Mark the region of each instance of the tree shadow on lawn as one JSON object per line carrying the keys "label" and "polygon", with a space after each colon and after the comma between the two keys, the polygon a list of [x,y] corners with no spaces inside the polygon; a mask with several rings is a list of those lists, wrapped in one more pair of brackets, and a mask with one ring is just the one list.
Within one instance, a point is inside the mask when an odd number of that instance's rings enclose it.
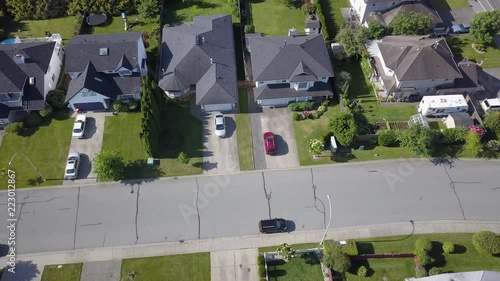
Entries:
{"label": "tree shadow on lawn", "polygon": [[315,265],[320,264],[320,261],[317,256],[314,252],[309,252],[301,254],[300,258],[302,259],[305,264],[311,265]]}
{"label": "tree shadow on lawn", "polygon": [[429,253],[433,260],[432,264],[429,266],[434,267],[444,267],[446,264],[446,260],[444,254],[443,247],[443,243],[436,241],[432,241],[432,249],[430,253]]}
{"label": "tree shadow on lawn", "polygon": [[363,266],[367,269],[367,273],[366,277],[370,277],[374,275],[375,271],[371,268],[368,260],[355,260],[357,261],[352,261],[352,265],[348,272],[354,275],[357,275],[359,268]]}
{"label": "tree shadow on lawn", "polygon": [[455,57],[462,57],[463,55],[463,49],[467,46],[468,42],[469,41],[463,40],[459,37],[453,36],[451,36],[446,38],[446,41]]}
{"label": "tree shadow on lawn", "polygon": [[[148,165],[146,160],[137,160],[126,163],[124,171],[124,179],[120,182],[127,184],[138,184],[142,183],[151,182],[165,175],[165,174],[160,168],[159,164],[159,160],[155,160],[153,165]],[[130,180],[135,180],[131,183]]]}

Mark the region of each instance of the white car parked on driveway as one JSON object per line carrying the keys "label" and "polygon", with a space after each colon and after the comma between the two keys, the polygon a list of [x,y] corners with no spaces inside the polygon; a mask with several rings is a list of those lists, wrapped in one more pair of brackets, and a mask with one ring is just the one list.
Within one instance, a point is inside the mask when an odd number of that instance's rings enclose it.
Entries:
{"label": "white car parked on driveway", "polygon": [[80,114],[81,115],[77,115],[75,120],[73,128],[72,137],[81,138],[85,137],[84,136],[85,127],[86,123],[86,115]]}
{"label": "white car parked on driveway", "polygon": [[226,133],[226,129],[225,118],[223,114],[221,113],[220,113],[215,116],[215,134],[219,137],[224,138]]}
{"label": "white car parked on driveway", "polygon": [[68,179],[72,180],[77,179],[80,162],[80,153],[76,152],[70,152],[68,156],[65,170],[65,174],[64,179]]}

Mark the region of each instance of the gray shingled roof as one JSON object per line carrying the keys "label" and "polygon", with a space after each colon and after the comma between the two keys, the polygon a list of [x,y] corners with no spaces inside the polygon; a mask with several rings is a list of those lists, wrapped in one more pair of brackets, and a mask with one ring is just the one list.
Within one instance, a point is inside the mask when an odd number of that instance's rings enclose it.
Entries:
{"label": "gray shingled roof", "polygon": [[[38,42],[34,43],[0,44],[0,92],[20,92],[24,86],[23,106],[33,109],[40,109],[45,107],[44,95],[45,89],[44,80],[44,76],[48,69],[52,55],[55,46],[55,42]],[[25,57],[25,62],[21,64],[17,64],[13,58],[15,53],[20,53]],[[27,82],[30,76],[35,78],[35,85],[28,85]]]}
{"label": "gray shingled roof", "polygon": [[282,98],[305,97],[317,97],[332,96],[332,90],[329,83],[319,82],[315,82],[314,86],[304,91],[296,91],[295,89],[291,88],[289,83],[277,84],[269,84],[258,88],[254,88],[255,99],[269,99]]}
{"label": "gray shingled roof", "polygon": [[433,8],[428,6],[421,2],[404,2],[395,7],[385,11],[381,12],[377,12],[373,13],[372,17],[379,21],[382,25],[386,26],[390,26],[395,17],[400,13],[405,13],[403,14],[408,15],[412,12],[424,14],[430,16],[432,21],[432,24],[435,25],[442,22],[442,21],[437,12]]}
{"label": "gray shingled roof", "polygon": [[306,20],[306,28],[314,28],[319,29],[320,27],[320,21],[318,20]]}
{"label": "gray shingled roof", "polygon": [[65,101],[67,102],[77,94],[83,89],[88,89],[111,98],[116,98],[117,90],[112,80],[107,75],[97,71],[93,65],[92,62],[88,62],[83,72],[77,77],[71,80],[69,84]]}
{"label": "gray shingled roof", "polygon": [[[125,56],[131,66],[134,68],[140,67],[136,57],[138,52],[138,40],[142,37],[142,33],[136,32],[128,32],[124,33],[119,33],[95,35],[78,35],[69,40],[66,51],[65,72],[82,72],[90,60],[99,73],[106,70],[115,70],[123,61],[122,57]],[[108,48],[108,56],[100,56],[100,48]]]}
{"label": "gray shingled roof", "polygon": [[196,101],[197,105],[211,104],[238,103],[238,98],[235,54],[233,32],[231,15],[194,16],[192,25],[187,25],[164,28],[162,35],[162,58],[161,67],[164,75],[160,77],[159,86],[166,91],[179,91],[187,88],[186,84],[196,85]]}
{"label": "gray shingled roof", "polygon": [[456,113],[452,113],[448,115],[451,115],[447,118],[452,118],[456,127],[460,126],[467,127],[468,127],[474,124],[472,119],[470,115],[468,113],[464,112],[458,112]]}
{"label": "gray shingled roof", "polygon": [[327,49],[325,43],[321,34],[307,35],[271,37],[265,37],[252,35],[246,37],[248,47],[249,47],[251,56],[253,77],[255,81],[294,79],[294,73],[300,63],[307,66],[306,74],[316,77],[331,77],[334,75]]}
{"label": "gray shingled roof", "polygon": [[462,78],[460,71],[446,42],[443,38],[439,39],[424,39],[418,36],[387,36],[377,43],[386,66],[394,71],[400,81],[408,81],[453,78]]}

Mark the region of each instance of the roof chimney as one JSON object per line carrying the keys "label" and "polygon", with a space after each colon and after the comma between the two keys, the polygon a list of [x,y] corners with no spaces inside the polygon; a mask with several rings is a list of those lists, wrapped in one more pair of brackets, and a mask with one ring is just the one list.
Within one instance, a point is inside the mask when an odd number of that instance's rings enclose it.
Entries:
{"label": "roof chimney", "polygon": [[297,29],[293,27],[290,29],[289,28],[288,36],[291,37],[296,37],[297,35]]}
{"label": "roof chimney", "polygon": [[23,55],[24,54],[19,53],[15,53],[13,58],[16,63],[17,64],[21,64],[25,63],[25,59]]}

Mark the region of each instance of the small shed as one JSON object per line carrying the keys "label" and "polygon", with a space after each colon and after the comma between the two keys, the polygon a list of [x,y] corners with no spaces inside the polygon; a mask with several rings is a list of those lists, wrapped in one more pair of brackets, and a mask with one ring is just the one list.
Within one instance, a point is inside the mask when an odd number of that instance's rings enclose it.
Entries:
{"label": "small shed", "polygon": [[306,20],[306,23],[305,34],[309,35],[310,34],[319,34],[321,29],[320,22],[319,20]]}
{"label": "small shed", "polygon": [[456,113],[452,113],[447,116],[444,120],[444,124],[445,124],[447,128],[466,127],[466,128],[470,126],[474,125],[473,121],[471,117],[468,113],[464,112],[458,112]]}

